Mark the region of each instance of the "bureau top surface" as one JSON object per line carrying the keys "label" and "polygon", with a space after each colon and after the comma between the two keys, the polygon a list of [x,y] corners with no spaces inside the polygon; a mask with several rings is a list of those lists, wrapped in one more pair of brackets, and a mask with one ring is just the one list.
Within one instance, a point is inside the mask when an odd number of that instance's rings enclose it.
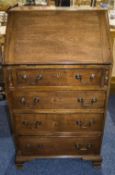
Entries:
{"label": "bureau top surface", "polygon": [[17,8],[9,12],[8,22],[6,36],[6,38],[4,64],[111,64],[112,60],[112,56],[110,46],[110,40],[108,24],[107,13],[105,10],[79,10],[73,9],[75,10],[70,10],[67,8],[59,8],[54,9],[46,8],[39,8],[29,10],[26,8],[21,9]]}

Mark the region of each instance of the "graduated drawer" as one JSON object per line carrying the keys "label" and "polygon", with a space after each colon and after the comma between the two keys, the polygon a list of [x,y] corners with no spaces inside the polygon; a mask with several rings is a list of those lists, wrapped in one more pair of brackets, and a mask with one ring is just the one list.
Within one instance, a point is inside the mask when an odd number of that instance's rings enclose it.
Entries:
{"label": "graduated drawer", "polygon": [[22,155],[36,155],[41,156],[66,155],[80,155],[95,154],[99,154],[101,139],[100,137],[81,137],[81,138],[73,136],[74,137],[49,137],[27,136],[21,136],[17,138],[17,145],[18,151],[20,151]]}
{"label": "graduated drawer", "polygon": [[106,97],[105,91],[40,91],[28,89],[24,90],[20,89],[22,90],[13,91],[9,91],[9,95],[11,100],[11,105],[12,105],[14,109],[78,109],[83,109],[87,108],[91,109],[96,108],[104,108],[105,106],[105,95]]}
{"label": "graduated drawer", "polygon": [[103,126],[103,114],[91,114],[87,113],[81,114],[80,113],[74,114],[70,114],[66,113],[68,114],[15,114],[14,116],[15,126],[15,132],[20,135],[33,135],[51,134],[55,132],[83,132],[90,131],[88,132],[96,131],[100,131],[101,133]]}
{"label": "graduated drawer", "polygon": [[93,68],[69,68],[69,65],[68,68],[51,68],[51,66],[50,66],[47,68],[36,68],[35,66],[32,68],[18,68],[5,69],[5,73],[7,78],[6,82],[7,81],[9,82],[9,86],[14,86],[18,87],[27,86],[87,86],[102,87],[108,84],[109,74],[109,69],[104,68],[96,68],[96,66]]}

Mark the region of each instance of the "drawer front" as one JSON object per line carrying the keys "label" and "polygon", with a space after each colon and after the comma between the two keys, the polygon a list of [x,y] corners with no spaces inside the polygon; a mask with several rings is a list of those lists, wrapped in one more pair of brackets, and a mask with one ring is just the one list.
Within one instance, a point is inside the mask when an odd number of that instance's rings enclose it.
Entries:
{"label": "drawer front", "polygon": [[103,91],[51,91],[47,92],[38,91],[26,90],[18,91],[19,92],[13,91],[8,92],[10,93],[9,95],[11,99],[11,105],[16,109],[77,109],[75,108],[81,109],[90,108],[88,109],[99,108],[104,108],[105,104],[105,92]]}
{"label": "drawer front", "polygon": [[[57,68],[40,69],[34,68],[28,69],[30,68],[24,69],[18,68],[13,70],[12,71],[11,73],[13,78],[12,82],[14,82],[16,87],[23,86],[92,86],[101,87],[108,84],[107,83],[109,74],[109,70],[107,68],[107,70],[103,68],[76,68],[72,69],[66,68],[55,69]],[[7,76],[9,76],[10,81],[11,79],[10,74],[6,72]]]}
{"label": "drawer front", "polygon": [[84,113],[86,114],[81,114],[77,113],[79,114],[15,114],[14,118],[15,124],[15,130],[17,134],[22,135],[39,135],[44,133],[47,134],[51,132],[74,132],[82,132],[90,131],[88,132],[95,131],[100,131],[101,133],[103,126],[103,114],[90,114]]}
{"label": "drawer front", "polygon": [[76,137],[44,137],[32,136],[34,137],[26,136],[22,136],[17,139],[17,147],[21,154],[26,155],[37,155],[41,156],[66,155],[80,155],[95,154],[99,154],[100,148],[100,137],[89,138],[87,137],[80,138]]}

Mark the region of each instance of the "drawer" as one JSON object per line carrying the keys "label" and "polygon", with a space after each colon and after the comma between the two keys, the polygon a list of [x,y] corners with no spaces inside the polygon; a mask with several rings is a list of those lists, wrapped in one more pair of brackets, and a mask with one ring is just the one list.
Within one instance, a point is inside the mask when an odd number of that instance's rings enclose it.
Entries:
{"label": "drawer", "polygon": [[62,132],[83,132],[100,131],[101,133],[103,126],[103,118],[104,118],[103,114],[91,114],[87,113],[81,114],[80,113],[74,114],[70,114],[66,113],[68,114],[15,114],[13,119],[15,122],[15,132],[20,135],[33,135],[51,134],[55,132],[61,132],[62,135]]}
{"label": "drawer", "polygon": [[22,136],[17,138],[17,146],[18,152],[19,150],[22,155],[36,155],[41,156],[66,155],[80,155],[99,154],[100,148],[101,138],[99,137],[90,138],[88,137],[84,137],[80,138],[76,137],[44,137],[32,136],[34,137],[26,136]]}
{"label": "drawer", "polygon": [[96,108],[104,108],[105,104],[105,91],[48,91],[50,92],[44,91],[39,91],[35,90],[35,91],[27,89],[26,90],[10,91],[11,105],[12,105],[14,109],[78,109],[83,109],[87,108],[91,109]]}
{"label": "drawer", "polygon": [[8,70],[6,70],[6,74],[9,78],[8,77],[9,84],[10,84],[17,87],[28,86],[92,86],[101,87],[105,85],[107,85],[109,77],[109,71],[108,69],[100,68],[56,68],[50,68],[50,65],[49,68],[41,68],[37,69],[36,67],[32,68],[20,68]]}

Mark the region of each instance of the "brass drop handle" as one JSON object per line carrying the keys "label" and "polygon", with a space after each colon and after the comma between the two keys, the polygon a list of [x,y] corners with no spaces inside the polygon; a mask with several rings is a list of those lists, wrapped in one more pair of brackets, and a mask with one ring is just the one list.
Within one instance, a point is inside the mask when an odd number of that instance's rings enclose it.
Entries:
{"label": "brass drop handle", "polygon": [[91,100],[92,105],[93,104],[97,102],[97,98],[95,97],[94,96]]}
{"label": "brass drop handle", "polygon": [[20,102],[21,104],[25,105],[26,104],[26,100],[25,97],[21,97]]}
{"label": "brass drop handle", "polygon": [[81,127],[82,125],[82,121],[78,120],[77,119],[76,124],[77,126]]}
{"label": "brass drop handle", "polygon": [[92,73],[90,76],[90,80],[96,79],[95,78],[95,74]]}
{"label": "brass drop handle", "polygon": [[24,80],[27,80],[27,76],[28,75],[24,74],[22,76],[21,74],[21,78]]}
{"label": "brass drop handle", "polygon": [[36,80],[37,81],[41,80],[43,78],[42,74],[38,74],[40,75],[37,75]]}
{"label": "brass drop handle", "polygon": [[40,100],[39,97],[35,97],[33,100],[33,104],[35,105],[39,103]]}
{"label": "brass drop handle", "polygon": [[96,121],[94,119],[90,120],[88,123],[87,121],[87,126],[92,127],[90,126],[95,125]]}
{"label": "brass drop handle", "polygon": [[79,74],[75,75],[75,77],[76,79],[81,81],[82,79],[82,75]]}
{"label": "brass drop handle", "polygon": [[42,125],[42,122],[40,121],[36,121],[34,125],[35,128],[37,128]]}
{"label": "brass drop handle", "polygon": [[87,151],[91,149],[92,149],[93,145],[91,144],[84,144],[86,145],[79,144],[75,144],[75,149],[78,151]]}
{"label": "brass drop handle", "polygon": [[79,103],[83,104],[84,103],[84,99],[81,97],[79,97],[78,100]]}

